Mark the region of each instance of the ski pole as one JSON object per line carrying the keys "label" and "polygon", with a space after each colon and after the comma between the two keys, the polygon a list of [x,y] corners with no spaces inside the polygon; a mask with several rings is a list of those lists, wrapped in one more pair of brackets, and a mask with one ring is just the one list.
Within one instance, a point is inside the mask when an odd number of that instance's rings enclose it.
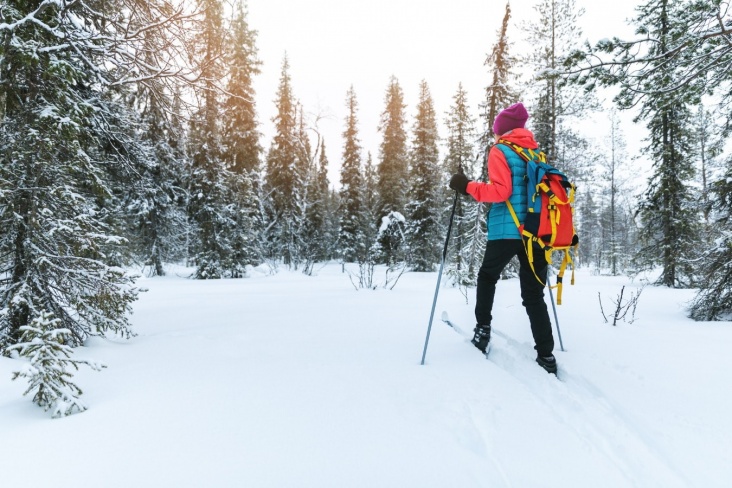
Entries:
{"label": "ski pole", "polygon": [[447,234],[443,250],[441,262],[431,311],[424,348],[421,363],[421,365],[424,365],[433,319],[442,275],[448,249],[448,245],[451,233],[452,226],[458,199],[458,193],[456,190],[448,227]]}
{"label": "ski pole", "polygon": [[552,289],[549,278],[549,273],[548,271],[551,266],[547,266],[547,277],[546,281],[550,296],[554,315],[555,319],[555,323],[557,331],[560,344],[561,351],[565,352],[564,351],[560,328],[559,326],[558,317],[553,295]]}

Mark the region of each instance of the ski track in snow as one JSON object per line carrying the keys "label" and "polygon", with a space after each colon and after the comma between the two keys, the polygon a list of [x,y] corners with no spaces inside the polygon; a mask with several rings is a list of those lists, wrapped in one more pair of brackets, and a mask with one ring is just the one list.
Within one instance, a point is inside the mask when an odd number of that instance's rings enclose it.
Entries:
{"label": "ski track in snow", "polygon": [[487,459],[489,459],[495,468],[495,472],[499,474],[502,482],[502,486],[510,487],[514,486],[506,469],[505,469],[500,461],[500,457],[490,448],[490,444],[485,441],[486,437],[484,430],[480,425],[479,420],[482,420],[484,416],[484,412],[476,413],[473,408],[469,408],[468,417],[471,423],[481,440],[482,446],[483,447],[482,451],[488,454]]}
{"label": "ski track in snow", "polygon": [[[559,361],[559,372],[557,378],[544,372],[535,362],[533,345],[517,341],[494,327],[491,340],[493,344],[487,359],[524,385],[527,391],[545,405],[554,417],[571,431],[590,448],[600,449],[625,478],[629,486],[651,486],[680,487],[693,485],[683,474],[673,467],[673,463],[663,453],[662,447],[652,440],[652,436],[642,434],[643,429],[619,408],[596,386],[584,376],[567,370],[566,366]],[[513,486],[498,463],[494,461],[505,486]],[[465,337],[465,331],[458,327],[454,329]],[[644,479],[637,479],[638,473],[645,473]]]}
{"label": "ski track in snow", "polygon": [[[445,288],[441,306],[454,311],[457,322],[467,326],[459,338],[443,324],[435,325],[430,351],[431,367],[420,367],[426,317],[419,316],[433,298],[434,274],[404,276],[397,292],[355,292],[340,268],[330,267],[317,280],[294,273],[244,280],[198,282],[174,277],[149,280],[150,290],[136,306],[134,319],[139,335],[134,341],[91,340],[76,352],[82,358],[100,358],[110,366],[103,374],[81,369],[77,377],[91,406],[87,413],[53,421],[21,394],[25,386],[10,379],[19,361],[0,357],[0,424],[6,434],[1,456],[9,467],[4,485],[16,488],[175,487],[301,486],[306,487],[421,487],[712,488],[729,487],[731,434],[728,345],[732,339],[730,324],[692,324],[679,311],[688,293],[651,288],[646,290],[639,323],[632,327],[603,327],[591,306],[599,290],[611,295],[626,281],[586,276],[588,284],[567,317],[568,351],[555,351],[559,365],[558,380],[537,366],[530,330],[516,299],[519,283],[515,280],[498,289],[506,295],[495,309],[492,349],[486,362],[471,344],[472,311],[457,290]],[[82,476],[74,459],[87,460]],[[114,461],[128,455],[130,462],[121,467]],[[32,471],[39,461],[45,466],[42,472]]]}
{"label": "ski track in snow", "polygon": [[[493,347],[490,359],[508,371],[500,357],[513,356],[512,360],[518,367],[511,374],[524,383],[552,409],[557,419],[576,432],[579,437],[590,440],[591,445],[600,447],[605,453],[626,476],[630,485],[641,486],[652,486],[659,483],[661,472],[665,475],[664,486],[689,486],[693,485],[673,465],[666,456],[660,457],[662,447],[651,440],[651,436],[643,435],[641,426],[631,421],[621,408],[614,405],[610,398],[584,376],[568,370],[559,360],[558,382],[534,364],[534,350],[531,344],[520,342],[497,330],[495,334],[506,342],[507,348]],[[638,473],[646,473],[647,478],[642,480],[635,478]],[[531,381],[537,376],[547,376],[541,381]],[[625,452],[633,452],[633,457],[626,456]],[[584,418],[592,421],[578,424]],[[521,356],[516,362],[516,356]],[[536,389],[541,384],[541,390]],[[558,408],[563,405],[567,408]]]}

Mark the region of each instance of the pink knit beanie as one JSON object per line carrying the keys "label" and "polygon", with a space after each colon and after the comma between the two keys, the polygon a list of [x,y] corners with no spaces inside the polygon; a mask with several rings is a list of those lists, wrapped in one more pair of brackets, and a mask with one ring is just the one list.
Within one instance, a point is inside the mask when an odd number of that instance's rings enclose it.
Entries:
{"label": "pink knit beanie", "polygon": [[493,127],[493,133],[497,135],[502,135],[516,128],[524,128],[529,115],[522,103],[516,103],[503,110],[496,116]]}

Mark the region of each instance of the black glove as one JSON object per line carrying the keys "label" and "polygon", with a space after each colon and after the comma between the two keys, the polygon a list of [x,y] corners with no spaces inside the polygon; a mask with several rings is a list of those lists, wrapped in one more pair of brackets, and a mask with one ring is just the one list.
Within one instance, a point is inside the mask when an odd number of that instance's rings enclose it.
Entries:
{"label": "black glove", "polygon": [[466,189],[468,184],[470,180],[462,173],[457,173],[452,176],[449,184],[450,188],[458,192],[463,195],[468,195]]}

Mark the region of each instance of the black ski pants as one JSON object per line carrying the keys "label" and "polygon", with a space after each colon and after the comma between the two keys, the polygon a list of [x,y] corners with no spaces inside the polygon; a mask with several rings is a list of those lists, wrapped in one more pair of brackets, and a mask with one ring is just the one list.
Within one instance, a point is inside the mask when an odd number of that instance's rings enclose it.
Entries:
{"label": "black ski pants", "polygon": [[[541,356],[548,356],[552,354],[554,343],[551,324],[546,304],[544,300],[544,286],[538,281],[531,268],[528,259],[522,240],[518,239],[488,240],[484,256],[477,280],[477,292],[475,312],[477,324],[482,325],[491,324],[496,285],[504,268],[514,256],[518,257],[520,265],[519,275],[522,301],[529,319],[537,353]],[[547,262],[543,251],[535,246],[533,256],[536,274],[545,284],[547,275]]]}

